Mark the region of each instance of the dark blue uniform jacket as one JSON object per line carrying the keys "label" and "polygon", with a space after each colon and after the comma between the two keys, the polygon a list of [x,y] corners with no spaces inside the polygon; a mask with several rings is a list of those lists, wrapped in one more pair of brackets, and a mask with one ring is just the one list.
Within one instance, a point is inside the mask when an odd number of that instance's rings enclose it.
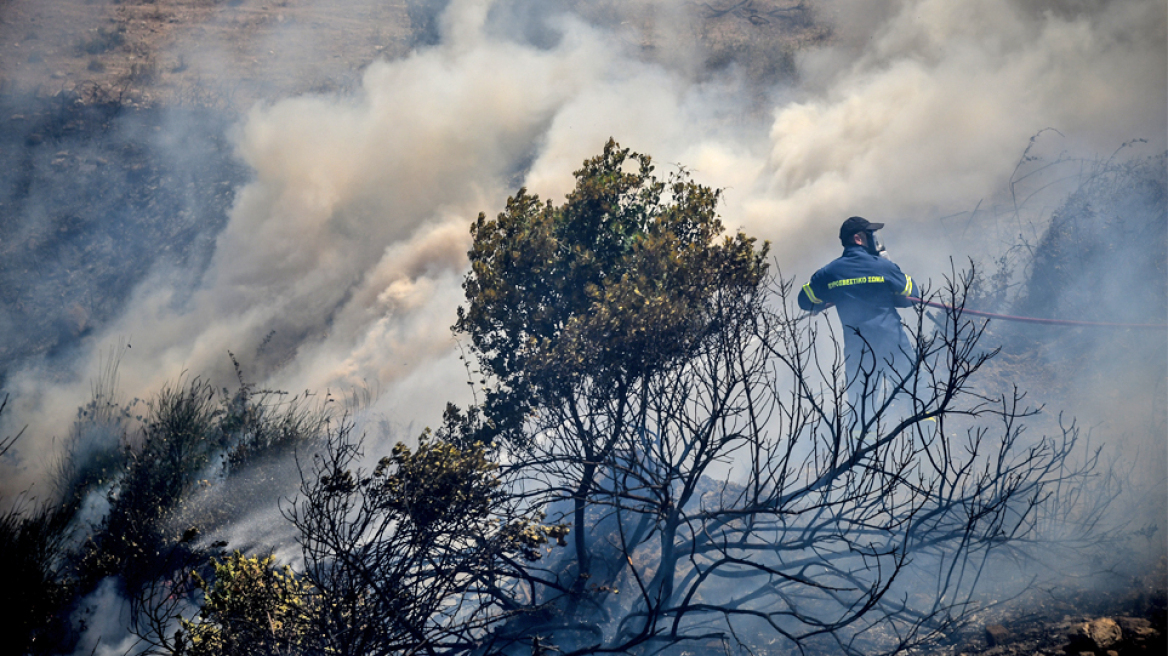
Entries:
{"label": "dark blue uniform jacket", "polygon": [[[910,306],[909,297],[920,297],[920,290],[910,277],[904,274],[896,264],[884,258],[870,254],[863,246],[850,245],[845,248],[843,255],[817,271],[799,293],[798,302],[801,309],[811,311],[824,309],[826,303],[834,303],[843,326],[848,374],[851,381],[858,365],[865,340],[882,367],[889,357],[898,363],[913,353],[896,308]],[[871,366],[872,361],[865,357],[865,366]]]}

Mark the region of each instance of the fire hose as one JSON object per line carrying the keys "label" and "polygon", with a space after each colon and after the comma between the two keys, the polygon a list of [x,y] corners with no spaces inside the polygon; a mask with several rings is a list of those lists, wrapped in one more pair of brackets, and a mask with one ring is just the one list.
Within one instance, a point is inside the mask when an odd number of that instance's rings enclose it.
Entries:
{"label": "fire hose", "polygon": [[1164,330],[1168,329],[1168,324],[1141,324],[1082,321],[1055,319],[1050,319],[999,314],[954,307],[950,305],[933,301],[924,300],[916,297],[909,297],[909,300],[939,309],[952,310],[957,310],[964,314],[1009,321],[1040,324],[1120,329],[1145,329]]}

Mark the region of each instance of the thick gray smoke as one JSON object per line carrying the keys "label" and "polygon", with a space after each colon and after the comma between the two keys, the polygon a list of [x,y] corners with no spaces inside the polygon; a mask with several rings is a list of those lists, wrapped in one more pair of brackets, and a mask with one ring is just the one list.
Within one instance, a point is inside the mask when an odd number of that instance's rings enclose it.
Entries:
{"label": "thick gray smoke", "polygon": [[[978,222],[972,234],[941,218],[1012,205],[1010,182],[1031,136],[1048,127],[1035,152],[1071,158],[1105,157],[1129,139],[1142,138],[1141,156],[1163,152],[1168,109],[1165,6],[1157,0],[1070,3],[1010,0],[977,2],[836,0],[809,4],[821,38],[801,45],[790,61],[795,75],[759,76],[748,48],[715,69],[696,34],[713,29],[777,29],[778,18],[760,24],[731,13],[714,19],[702,6],[664,1],[555,3],[455,0],[447,3],[409,3],[411,17],[433,22],[412,53],[371,63],[353,91],[274,98],[254,106],[233,133],[236,155],[253,173],[236,198],[197,287],[189,292],[190,272],[157,265],[139,283],[119,314],[84,339],[69,375],[48,378],[37,362],[12,370],[6,384],[14,399],[1,434],[30,423],[5,485],[22,489],[45,477],[77,408],[88,401],[104,348],[129,343],[120,367],[122,396],[144,398],[186,371],[229,382],[232,376],[229,350],[261,384],[292,391],[372,389],[372,409],[401,424],[434,425],[446,401],[466,402],[467,376],[449,328],[460,300],[471,221],[479,211],[496,212],[519,185],[555,201],[569,190],[574,170],[609,138],[653,156],[662,171],[681,163],[700,182],[725,189],[724,223],[770,241],[784,275],[803,277],[836,254],[838,222],[854,213],[888,223],[885,237],[895,259],[917,279],[940,281],[953,258],[994,256]],[[1034,201],[1024,222],[1039,235],[1053,206]],[[265,47],[298,47],[293,33],[275,31]],[[787,5],[755,2],[763,10]]]}

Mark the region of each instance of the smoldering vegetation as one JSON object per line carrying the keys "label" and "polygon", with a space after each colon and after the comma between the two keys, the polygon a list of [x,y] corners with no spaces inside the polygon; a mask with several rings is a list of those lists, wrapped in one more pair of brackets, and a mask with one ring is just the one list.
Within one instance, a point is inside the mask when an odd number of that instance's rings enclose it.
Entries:
{"label": "smoldering vegetation", "polygon": [[[93,401],[79,409],[52,482],[54,495],[24,496],[2,518],[4,554],[21,562],[28,585],[7,589],[5,627],[16,640],[16,653],[57,653],[85,643],[86,617],[72,615],[85,607],[85,597],[102,589],[116,591],[116,598],[131,600],[132,624],[148,620],[142,605],[158,594],[173,596],[171,579],[184,582],[195,572],[207,573],[210,556],[221,556],[226,542],[201,538],[243,518],[257,506],[272,504],[293,490],[286,456],[297,448],[309,448],[321,435],[325,416],[316,400],[260,390],[241,380],[235,391],[217,390],[199,378],[185,378],[159,391],[153,398],[122,403],[116,400],[117,363],[115,354],[95,389]],[[88,621],[101,625],[106,609],[97,608],[98,616]]]}
{"label": "smoldering vegetation", "polygon": [[[1076,316],[1087,320],[1126,323],[1155,323],[1168,312],[1168,265],[1162,255],[1167,229],[1163,211],[1168,199],[1168,185],[1164,155],[1100,162],[1083,174],[1082,183],[1054,213],[1046,232],[1036,246],[1025,296],[1012,308],[1015,312],[1035,316]],[[1138,301],[1129,303],[1116,302],[1137,289]],[[1073,276],[1074,284],[1065,284],[1067,275]]]}
{"label": "smoldering vegetation", "polygon": [[[437,426],[446,400],[477,408],[491,380],[448,336],[466,270],[467,225],[477,210],[492,214],[522,185],[558,203],[580,161],[613,134],[724,189],[719,208],[728,228],[771,240],[783,275],[805,275],[835,253],[834,228],[848,213],[889,222],[893,256],[916,278],[941,281],[975,240],[986,210],[973,211],[965,241],[953,237],[952,221],[935,219],[986,199],[994,222],[1030,223],[979,253],[966,304],[973,310],[1127,323],[1164,323],[1166,277],[1163,139],[1097,158],[1152,124],[1159,131],[1163,64],[1146,58],[1161,11],[1142,4],[993,2],[975,11],[939,11],[933,3],[410,2],[404,4],[412,31],[395,57],[352,74],[342,92],[269,99],[245,115],[198,103],[130,107],[100,89],[4,97],[1,382],[14,394],[2,416],[7,441],[3,554],[22,567],[9,617],[25,653],[292,653],[322,627],[347,654],[408,651],[423,639],[453,651],[545,652],[612,648],[631,635],[653,648],[876,651],[926,638],[953,642],[991,615],[964,613],[1014,593],[1034,576],[1050,594],[1025,600],[1051,613],[1122,612],[1164,623],[1166,344],[1158,332],[1001,323],[985,327],[979,345],[1004,349],[970,379],[991,397],[1018,385],[1043,411],[1011,443],[1021,449],[1065,436],[1076,444],[1064,470],[1075,476],[1037,516],[1008,503],[985,506],[1026,538],[998,551],[992,531],[966,533],[1006,559],[967,570],[986,575],[943,598],[934,585],[939,571],[974,561],[918,550],[914,564],[897,567],[919,532],[890,530],[889,551],[795,574],[760,556],[749,579],[768,569],[781,581],[738,600],[735,587],[692,583],[697,571],[675,557],[701,538],[658,521],[677,510],[691,517],[714,508],[758,517],[768,489],[724,480],[740,456],[693,468],[683,432],[649,426],[620,435],[588,495],[562,495],[588,456],[547,448],[535,469],[549,476],[521,482],[522,462],[512,453],[474,448],[475,415],[452,413],[436,436],[388,429],[396,423]],[[672,634],[662,557],[690,602],[741,610],[753,618],[706,631],[697,620]],[[796,531],[828,533],[862,552],[871,546],[829,523],[759,524],[734,536],[778,543]],[[1026,162],[1009,177],[1026,137],[1050,123],[1066,130],[1065,158]],[[878,614],[831,614],[858,600],[833,588],[892,592],[877,599]],[[327,390],[365,389],[354,426]],[[905,440],[902,460],[879,465],[919,467],[920,444]],[[833,517],[874,517],[837,499],[823,511]],[[779,479],[784,462],[816,467],[817,460],[758,458]],[[853,433],[824,427],[846,447],[823,452],[854,456]],[[1035,212],[1024,199],[1029,190],[1058,189]],[[750,560],[711,539],[703,548],[728,560]],[[575,524],[572,497],[585,496],[584,527]],[[1071,432],[1058,425],[1059,410],[1082,418]],[[580,552],[594,553],[587,582],[581,582]],[[776,593],[795,611],[774,619]]]}
{"label": "smoldering vegetation", "polygon": [[1057,179],[1069,183],[1035,239],[1020,235],[992,262],[986,262],[975,302],[978,307],[1007,315],[1121,325],[1104,327],[994,321],[989,328],[993,340],[1003,345],[999,376],[1030,388],[1045,403],[1062,405],[1089,421],[1097,442],[1106,443],[1123,474],[1126,491],[1125,512],[1115,514],[1111,520],[1126,523],[1132,548],[1148,555],[1135,570],[1156,560],[1164,538],[1161,519],[1168,501],[1159,489],[1164,479],[1165,455],[1157,445],[1168,426],[1163,391],[1168,370],[1168,347],[1159,329],[1168,313],[1168,289],[1164,274],[1168,245],[1168,165],[1165,154],[1140,153],[1139,144],[1123,144],[1111,156],[1079,160],[1058,157],[1032,163],[1032,170],[1051,174],[1040,183],[1018,185],[1019,199]]}
{"label": "smoldering vegetation", "polygon": [[[1083,607],[1112,603],[1130,593],[1128,581],[1143,594],[1162,586],[1168,497],[1164,491],[1168,459],[1162,448],[1162,436],[1168,433],[1168,399],[1164,396],[1168,372],[1168,347],[1161,328],[1168,313],[1165,263],[1168,259],[1168,165],[1165,154],[1144,155],[1127,143],[1109,157],[1075,161],[1062,158],[1034,162],[1031,169],[1051,174],[1041,183],[1018,186],[1019,197],[1056,179],[1071,183],[1035,240],[1020,236],[993,262],[987,262],[972,306],[1012,316],[1119,324],[1113,328],[1002,321],[991,322],[989,338],[1002,345],[1002,352],[989,376],[998,384],[1015,383],[1031,391],[1031,398],[1076,416],[1090,428],[1092,442],[1105,448],[1115,479],[1102,483],[1093,495],[1117,499],[1097,528],[1110,538],[1096,547],[1047,558],[1041,566],[1070,573],[1072,579],[1089,579],[1097,563],[1112,562],[1103,569],[1119,575],[1099,577],[1086,595],[1070,586],[1065,594]],[[1117,550],[1126,556],[1113,560],[1107,550]],[[1148,607],[1138,603],[1140,613]]]}
{"label": "smoldering vegetation", "polygon": [[[220,390],[197,378],[182,378],[147,400],[116,401],[119,353],[109,354],[90,403],[79,411],[55,479],[58,501],[32,500],[5,516],[3,545],[39,594],[21,593],[24,612],[8,616],[29,654],[93,649],[112,636],[92,608],[119,598],[126,611],[117,649],[155,653],[391,653],[427,648],[447,653],[532,653],[551,648],[567,651],[725,649],[778,654],[812,652],[884,653],[912,648],[945,649],[969,622],[992,616],[994,595],[1023,593],[1012,570],[1063,590],[1137,591],[1119,600],[1124,613],[1149,619],[1148,632],[1123,653],[1153,653],[1162,643],[1166,599],[1155,577],[1163,534],[1148,520],[1164,508],[1153,496],[1133,511],[1130,484],[1159,490],[1155,464],[1132,474],[1097,450],[1073,421],[1035,439],[1024,428],[1051,429],[1002,378],[982,322],[960,316],[970,299],[1008,294],[1020,305],[1044,290],[1043,266],[1066,267],[1077,261],[1069,215],[1090,235],[1094,216],[1116,216],[1107,198],[1123,198],[1137,227],[1164,215],[1162,203],[1130,203],[1133,192],[1155,201],[1164,190],[1163,157],[1124,163],[1103,190],[1089,176],[1058,210],[1015,287],[997,290],[992,278],[960,273],[937,298],[959,309],[931,318],[919,312],[912,329],[921,358],[896,406],[882,406],[878,380],[861,380],[862,414],[831,381],[843,369],[838,354],[816,353],[815,327],[785,310],[789,281],[762,288],[763,258],[736,275],[737,255],[709,270],[714,286],[686,285],[642,295],[658,267],[682,267],[672,275],[700,275],[669,259],[678,246],[613,255],[603,300],[562,303],[561,313],[582,303],[593,317],[567,320],[579,333],[531,351],[536,341],[499,344],[541,325],[493,293],[495,276],[532,277],[530,295],[552,282],[576,288],[575,280],[539,272],[539,236],[523,249],[497,239],[480,217],[473,261],[487,254],[497,269],[475,267],[467,302],[488,304],[497,317],[459,313],[484,398],[470,409],[449,408],[441,430],[382,455],[368,450],[389,436],[373,423],[359,427],[321,400],[256,389],[238,368],[234,388]],[[673,200],[694,206],[656,208],[650,192],[613,197],[629,207],[613,216],[675,221],[711,210],[712,191],[674,186]],[[254,541],[233,536],[233,525],[280,507],[285,527]],[[594,185],[614,178],[585,171],[567,226],[583,231]],[[1067,364],[1050,357],[1013,371],[1032,384]],[[498,219],[533,221],[540,205],[519,196]],[[1143,239],[1126,250],[1132,258],[1156,258],[1163,244]],[[796,393],[788,398],[771,366],[788,367]],[[717,259],[717,224],[698,243]],[[687,307],[677,322],[662,319],[674,303]],[[276,549],[297,566],[283,569],[268,554]],[[1115,610],[1094,598],[1071,608]],[[1040,572],[1031,565],[1054,555],[1061,561]],[[585,425],[573,424],[571,407],[584,406]],[[1080,566],[1078,590],[1064,579]],[[1129,426],[1155,419],[1154,408]]]}

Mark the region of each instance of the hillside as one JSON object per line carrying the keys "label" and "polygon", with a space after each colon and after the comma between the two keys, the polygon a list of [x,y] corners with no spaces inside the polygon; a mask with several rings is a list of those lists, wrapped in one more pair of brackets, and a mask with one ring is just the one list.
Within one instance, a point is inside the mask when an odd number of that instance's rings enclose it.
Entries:
{"label": "hillside", "polygon": [[[377,58],[400,58],[416,47],[438,41],[438,20],[447,0],[313,2],[309,0],[69,0],[42,2],[35,0],[4,0],[0,9],[0,90],[45,96],[64,91],[95,100],[113,98],[132,106],[147,104],[219,104],[242,110],[254,101],[307,92],[334,91],[351,85],[361,69]],[[796,0],[724,1],[702,5],[689,34],[694,42],[681,45],[699,47],[712,74],[734,63],[745,67],[759,80],[794,74],[791,53],[803,44],[821,42],[830,32],[816,18],[811,4]],[[666,50],[656,30],[658,20],[651,5],[630,10],[613,0],[571,0],[561,7],[604,27],[623,26],[630,46],[643,49],[651,60],[657,50]],[[523,12],[538,5],[520,2],[507,21],[524,22]]]}
{"label": "hillside", "polygon": [[[156,260],[201,272],[237,190],[249,174],[232,152],[229,130],[252,105],[306,93],[344,93],[357,85],[364,68],[377,59],[396,59],[438,41],[444,0],[322,2],[242,0],[3,0],[0,10],[0,174],[0,256],[0,294],[7,307],[1,324],[31,327],[14,333],[0,346],[0,383],[10,368],[32,357],[48,356],[51,364],[70,354],[79,340],[103,327],[118,312],[134,285]],[[793,53],[803,45],[821,42],[830,34],[806,3],[786,1],[715,3],[687,17],[685,26],[669,28],[669,36],[686,35],[690,42],[665,44],[652,5],[630,10],[611,0],[576,0],[558,8],[622,33],[626,46],[647,59],[667,62],[678,48],[699,52],[698,74],[716,78],[731,69],[758,81],[758,90],[794,75]],[[542,39],[537,22],[522,15],[530,7],[521,1],[494,21],[537,43]]]}
{"label": "hillside", "polygon": [[[991,11],[950,11],[932,3],[819,0],[496,0],[0,0],[0,402],[0,503],[0,554],[19,564],[20,577],[0,599],[27,611],[6,617],[32,653],[132,654],[134,636],[117,615],[156,594],[155,635],[173,635],[173,611],[192,614],[202,592],[188,573],[210,577],[232,548],[301,565],[285,512],[305,469],[294,457],[320,447],[324,417],[356,418],[373,461],[401,440],[417,450],[419,427],[462,418],[444,404],[480,402],[489,380],[449,330],[463,304],[474,215],[493,216],[519,188],[557,202],[581,159],[610,137],[651,146],[658,177],[707,183],[725,227],[770,242],[768,294],[799,283],[836,247],[839,217],[858,212],[887,223],[896,260],[934,288],[964,265],[981,267],[968,296],[982,310],[1031,316],[1151,324],[1164,320],[1168,166],[1160,136],[1123,132],[1159,109],[1133,100],[1132,118],[1113,109],[1127,101],[1111,87],[1087,88],[1083,102],[1067,79],[1144,86],[1124,47],[1159,42],[1161,25],[1093,4],[1004,0]],[[993,321],[980,345],[1003,350],[979,372],[976,393],[1032,392],[1004,423],[1019,439],[1007,462],[1028,463],[1027,448],[1061,432],[1074,456],[1051,476],[1055,508],[1032,528],[1052,543],[1021,544],[1000,561],[1043,582],[1014,598],[1019,579],[987,583],[987,609],[940,628],[920,654],[1132,656],[1163,653],[1168,612],[1163,433],[1168,423],[1166,346],[1155,331],[1042,330]],[[521,555],[565,545],[564,532],[534,514],[515,524]],[[933,573],[909,558],[900,586],[927,601]],[[739,643],[739,653],[784,655],[803,649],[762,631],[769,643]],[[1078,142],[1047,126],[1056,119],[1086,135]],[[824,349],[833,326],[826,314],[814,325]],[[526,636],[507,653],[542,653]],[[617,599],[616,585],[594,583],[592,593]],[[271,561],[235,562],[262,577]],[[722,470],[714,468],[700,486],[717,489]],[[710,461],[728,467],[745,450]],[[494,464],[471,462],[486,481]],[[635,558],[609,558],[615,572]],[[187,586],[177,602],[167,585]],[[646,483],[649,497],[670,487]],[[976,403],[979,421],[995,413]],[[551,622],[546,607],[529,617]]]}

